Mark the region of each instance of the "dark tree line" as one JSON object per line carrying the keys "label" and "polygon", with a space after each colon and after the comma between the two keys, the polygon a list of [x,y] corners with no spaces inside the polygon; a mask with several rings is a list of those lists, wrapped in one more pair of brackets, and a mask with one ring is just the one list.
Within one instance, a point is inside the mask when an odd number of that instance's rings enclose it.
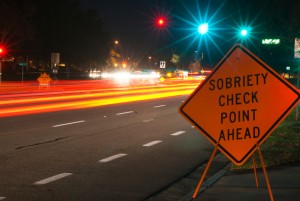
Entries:
{"label": "dark tree line", "polygon": [[261,50],[269,53],[270,65],[274,68],[280,72],[284,72],[286,67],[291,65],[293,69],[297,68],[299,65],[299,61],[294,58],[294,46],[295,38],[300,38],[300,1],[296,0],[283,1],[281,0],[268,0],[265,2],[261,1],[259,5],[263,5],[264,9],[261,15],[260,21],[263,22],[261,37],[268,38],[276,38],[280,39],[280,45],[273,48],[270,45],[269,47],[265,46],[265,48]]}
{"label": "dark tree line", "polygon": [[61,62],[78,65],[85,66],[85,67],[98,65],[104,62],[107,55],[107,47],[108,35],[105,31],[104,27],[95,10],[84,10],[80,7],[78,2],[69,0],[0,0],[0,43],[6,46],[10,54],[18,56],[28,56],[32,59],[49,61],[50,53],[61,53]]}
{"label": "dark tree line", "polygon": [[[299,65],[294,58],[294,44],[295,38],[300,38],[300,0],[290,0],[286,1],[278,0],[228,0],[226,1],[216,0],[211,2],[219,3],[217,5],[223,5],[220,14],[226,18],[220,23],[224,23],[225,29],[232,30],[219,36],[220,40],[217,42],[228,46],[225,50],[230,48],[232,44],[238,42],[243,44],[273,68],[279,72],[284,71],[286,66],[294,66]],[[238,27],[242,25],[251,28],[248,38],[244,39],[238,35]],[[280,45],[262,45],[262,39],[280,39]]]}
{"label": "dark tree line", "polygon": [[34,28],[32,23],[30,23],[29,18],[34,14],[34,8],[32,4],[27,4],[20,1],[1,0],[0,3],[0,41],[1,45],[3,45],[9,50],[16,48],[21,48],[21,46],[25,41],[30,39],[33,35]]}
{"label": "dark tree line", "polygon": [[[76,0],[0,0],[0,43],[5,45],[8,49],[10,54],[15,55],[27,56],[31,59],[49,61],[50,53],[55,52],[61,53],[61,61],[68,64],[82,65],[88,67],[98,64],[105,63],[108,50],[107,44],[109,40],[109,36],[104,27],[95,10],[83,10]],[[300,0],[294,0],[285,1],[279,0],[229,0],[225,1],[221,0],[211,0],[207,3],[212,7],[220,8],[221,12],[217,12],[221,23],[227,24],[228,30],[220,30],[225,32],[242,23],[250,24],[253,28],[255,38],[251,38],[254,48],[252,49],[263,56],[267,54],[272,55],[277,51],[277,54],[284,59],[292,59],[293,55],[293,43],[295,37],[300,37]],[[269,48],[261,47],[261,38],[265,37],[274,38],[280,38],[282,41],[281,45],[277,47],[273,46]],[[177,39],[174,37],[177,33],[175,29],[175,21],[166,37],[156,36],[161,40],[168,40],[158,44],[171,44]],[[227,35],[222,33],[216,39],[216,43],[231,46],[232,40],[228,40],[234,34],[230,33]],[[182,16],[188,15],[186,9],[180,7],[178,11],[177,15]],[[185,48],[177,48],[176,52],[184,51]],[[215,10],[211,9],[213,12],[208,15],[215,15]],[[270,60],[279,57],[273,56]],[[160,48],[164,51],[167,48]],[[170,48],[174,48],[172,44]]]}

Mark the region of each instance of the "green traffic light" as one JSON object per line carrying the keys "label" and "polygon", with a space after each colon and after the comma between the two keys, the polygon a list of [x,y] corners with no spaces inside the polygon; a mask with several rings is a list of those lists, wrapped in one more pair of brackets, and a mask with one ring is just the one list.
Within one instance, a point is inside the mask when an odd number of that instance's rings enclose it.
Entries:
{"label": "green traffic light", "polygon": [[244,30],[241,30],[240,34],[245,37],[246,36],[248,35],[248,31],[246,29],[242,29]]}
{"label": "green traffic light", "polygon": [[198,28],[198,32],[202,35],[206,34],[208,32],[209,28],[208,27],[208,23],[203,23],[205,24],[201,24]]}

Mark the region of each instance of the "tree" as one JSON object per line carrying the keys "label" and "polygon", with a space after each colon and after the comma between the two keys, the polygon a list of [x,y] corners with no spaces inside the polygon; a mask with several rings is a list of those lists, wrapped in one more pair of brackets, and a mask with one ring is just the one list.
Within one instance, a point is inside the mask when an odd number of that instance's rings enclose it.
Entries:
{"label": "tree", "polygon": [[201,68],[201,64],[200,60],[196,60],[196,61],[189,64],[189,71],[193,73],[198,72],[199,72]]}
{"label": "tree", "polygon": [[0,43],[5,45],[8,50],[16,49],[20,48],[23,43],[31,38],[34,30],[32,25],[29,20],[35,10],[35,5],[27,1],[7,0],[1,0],[0,3]]}
{"label": "tree", "polygon": [[16,55],[28,56],[34,59],[49,62],[50,58],[50,53],[57,52],[61,54],[62,61],[68,64],[74,64],[89,67],[99,65],[105,62],[108,36],[104,31],[103,23],[95,10],[83,10],[76,1],[70,0],[0,0],[0,43],[4,45]]}
{"label": "tree", "polygon": [[112,48],[110,50],[109,56],[107,60],[107,64],[109,68],[110,67],[111,69],[115,67],[119,67],[117,66],[120,65],[121,56],[117,51]]}
{"label": "tree", "polygon": [[38,11],[34,14],[33,21],[37,28],[37,36],[34,44],[33,49],[40,50],[44,54],[38,56],[47,56],[52,52],[60,52],[63,62],[70,64],[75,64],[87,67],[94,65],[98,65],[104,62],[107,40],[107,35],[103,30],[103,26],[102,22],[98,17],[96,11],[92,10],[82,11],[78,3],[68,0],[53,0],[35,1],[38,6]]}
{"label": "tree", "polygon": [[264,14],[266,19],[264,25],[264,31],[260,34],[262,38],[280,38],[280,45],[276,46],[272,46],[263,48],[263,52],[264,51],[269,54],[265,59],[275,70],[281,73],[285,71],[285,67],[288,66],[293,65],[294,59],[294,42],[296,37],[300,37],[300,15],[299,11],[300,5],[300,1],[296,0],[291,0],[287,2],[279,0],[268,0],[268,8],[266,9]]}
{"label": "tree", "polygon": [[300,22],[300,15],[299,11],[300,5],[300,1],[296,0],[289,0],[288,3],[284,1],[278,0],[269,0],[269,6],[266,10],[267,19],[269,19],[266,25],[269,31],[274,32],[283,37],[290,37],[292,38],[299,34]]}
{"label": "tree", "polygon": [[172,54],[171,62],[172,62],[177,68],[180,61],[180,56],[177,54]]}

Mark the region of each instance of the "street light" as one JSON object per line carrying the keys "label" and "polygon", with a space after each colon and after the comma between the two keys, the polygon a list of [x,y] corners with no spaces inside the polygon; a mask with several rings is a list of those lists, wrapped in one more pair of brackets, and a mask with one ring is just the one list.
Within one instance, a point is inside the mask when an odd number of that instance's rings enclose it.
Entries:
{"label": "street light", "polygon": [[111,48],[111,47],[115,45],[119,45],[119,40],[114,40],[112,41],[111,41],[107,43],[107,47]]}

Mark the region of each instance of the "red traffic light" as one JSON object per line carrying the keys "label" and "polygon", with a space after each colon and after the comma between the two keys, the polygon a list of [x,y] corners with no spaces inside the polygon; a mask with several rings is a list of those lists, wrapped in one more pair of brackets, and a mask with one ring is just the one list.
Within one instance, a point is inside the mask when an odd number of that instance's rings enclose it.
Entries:
{"label": "red traffic light", "polygon": [[156,22],[157,26],[160,27],[165,27],[166,23],[166,19],[162,17],[159,17]]}
{"label": "red traffic light", "polygon": [[3,56],[6,52],[4,47],[2,46],[0,46],[0,56]]}

